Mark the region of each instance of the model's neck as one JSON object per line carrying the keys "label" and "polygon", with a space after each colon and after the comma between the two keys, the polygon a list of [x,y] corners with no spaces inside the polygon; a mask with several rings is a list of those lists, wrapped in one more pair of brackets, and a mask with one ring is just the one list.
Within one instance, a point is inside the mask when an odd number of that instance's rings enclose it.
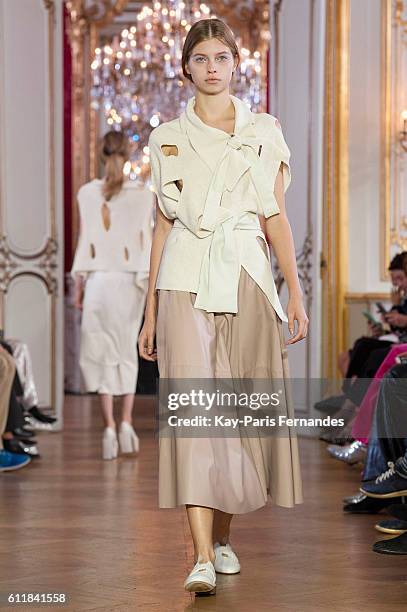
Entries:
{"label": "model's neck", "polygon": [[229,91],[225,89],[225,91],[215,95],[208,95],[198,91],[195,96],[195,102],[194,111],[201,120],[205,122],[218,122],[230,119],[234,117],[234,105],[230,97]]}

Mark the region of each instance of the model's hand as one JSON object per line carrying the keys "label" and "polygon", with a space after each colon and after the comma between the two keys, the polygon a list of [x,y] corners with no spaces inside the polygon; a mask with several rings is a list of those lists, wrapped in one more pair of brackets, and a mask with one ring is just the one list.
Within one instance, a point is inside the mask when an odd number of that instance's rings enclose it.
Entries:
{"label": "model's hand", "polygon": [[[296,295],[294,296],[290,296],[287,308],[288,322],[289,331],[292,337],[285,343],[289,345],[293,344],[307,337],[309,321],[305,311],[301,295]],[[295,334],[295,320],[297,323],[297,330]]]}
{"label": "model's hand", "polygon": [[138,345],[140,357],[149,361],[157,361],[157,352],[154,348],[154,344],[156,323],[154,317],[147,317],[144,322],[143,326],[140,332],[138,340]]}

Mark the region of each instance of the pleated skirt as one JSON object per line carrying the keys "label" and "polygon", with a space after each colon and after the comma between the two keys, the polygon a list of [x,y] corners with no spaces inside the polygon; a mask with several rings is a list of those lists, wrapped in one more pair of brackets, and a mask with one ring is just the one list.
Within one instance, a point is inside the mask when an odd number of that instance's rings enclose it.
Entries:
{"label": "pleated skirt", "polygon": [[[287,351],[285,347],[281,321],[266,296],[242,267],[239,281],[238,300],[238,313],[210,313],[194,307],[195,293],[172,290],[159,290],[156,338],[158,363],[160,378],[171,379],[222,378],[247,379],[278,379],[283,381],[286,400],[284,409],[288,417],[294,416],[290,390]],[[247,436],[242,427],[241,436],[182,437],[159,435],[159,507],[172,508],[186,504],[205,506],[233,514],[242,514],[258,509],[271,500],[278,506],[291,507],[303,501],[299,456],[296,434],[292,428],[286,428],[284,435]]]}
{"label": "pleated skirt", "polygon": [[97,271],[89,274],[86,283],[81,326],[80,359],[80,366],[85,387],[88,392],[96,392],[100,394],[119,395],[135,393],[138,374],[138,359],[137,342],[144,309],[148,283],[148,274],[139,272],[109,272]]}

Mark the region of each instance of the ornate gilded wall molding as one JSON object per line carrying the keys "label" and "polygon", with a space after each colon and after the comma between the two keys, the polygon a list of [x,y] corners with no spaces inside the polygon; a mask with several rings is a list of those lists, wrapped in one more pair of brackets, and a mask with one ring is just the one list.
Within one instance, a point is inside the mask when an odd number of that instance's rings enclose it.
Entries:
{"label": "ornate gilded wall molding", "polygon": [[405,199],[405,192],[406,184],[401,182],[405,180],[406,156],[398,141],[398,133],[400,129],[400,113],[407,105],[407,97],[405,93],[407,85],[406,71],[407,61],[407,0],[382,0],[382,41],[381,76],[382,88],[381,113],[383,117],[381,131],[381,189],[380,212],[381,221],[380,232],[380,270],[381,280],[388,280],[387,266],[389,261],[396,251],[407,250],[407,207]]}
{"label": "ornate gilded wall molding", "polygon": [[324,168],[323,251],[321,258],[322,296],[322,309],[323,315],[322,336],[324,377],[335,378],[337,373],[336,362],[337,355],[347,348],[347,309],[345,298],[347,291],[348,267],[348,202],[349,198],[348,177],[349,71],[350,0],[328,0],[326,15],[326,39],[324,131],[325,135],[324,150],[325,164]]}

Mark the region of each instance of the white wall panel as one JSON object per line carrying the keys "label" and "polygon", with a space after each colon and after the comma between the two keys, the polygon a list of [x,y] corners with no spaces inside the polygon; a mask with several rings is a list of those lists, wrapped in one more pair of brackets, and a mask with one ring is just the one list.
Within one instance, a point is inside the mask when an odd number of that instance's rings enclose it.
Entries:
{"label": "white wall panel", "polygon": [[51,374],[52,318],[50,298],[46,287],[41,280],[32,276],[18,277],[11,282],[8,289],[5,313],[5,326],[8,338],[24,339],[25,343],[29,346],[32,359],[35,379],[40,402],[46,405],[51,405]]}
{"label": "white wall panel", "polygon": [[62,426],[63,387],[62,258],[61,238],[63,234],[63,111],[62,0],[0,0],[0,233],[3,238],[0,242],[0,317],[6,338],[16,338],[27,344],[32,358],[36,383],[41,404],[53,406],[58,417],[58,427]]}
{"label": "white wall panel", "polygon": [[[304,284],[306,305],[311,323],[309,337],[306,341],[289,348],[291,372],[294,378],[319,378],[321,370],[320,355],[320,326],[321,312],[319,265],[322,201],[322,168],[324,69],[325,29],[325,0],[274,0],[270,3],[272,39],[270,70],[270,112],[278,117],[291,151],[292,183],[286,194],[286,205],[293,232],[301,275],[308,276],[308,283]],[[284,284],[281,295],[283,302],[287,302],[287,289]],[[305,412],[311,409],[309,404],[302,407]]]}
{"label": "white wall panel", "polygon": [[48,99],[48,17],[42,1],[14,0],[1,2],[3,29],[2,59],[4,74],[3,108],[4,116],[4,145],[6,153],[4,160],[4,178],[5,226],[10,246],[21,253],[32,253],[43,246],[49,233],[49,227],[47,211],[49,206],[48,187],[48,160],[49,156],[48,143]]}
{"label": "white wall panel", "polygon": [[381,0],[350,0],[350,37],[349,132],[349,268],[348,291],[353,292],[363,292],[386,291],[389,284],[380,281],[380,206],[381,126],[383,119],[381,112]]}

